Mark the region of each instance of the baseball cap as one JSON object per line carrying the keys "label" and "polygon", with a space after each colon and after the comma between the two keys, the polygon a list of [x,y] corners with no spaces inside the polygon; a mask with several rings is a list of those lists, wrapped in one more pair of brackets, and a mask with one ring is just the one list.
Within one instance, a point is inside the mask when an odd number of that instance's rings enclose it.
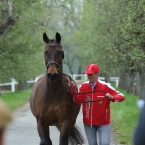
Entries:
{"label": "baseball cap", "polygon": [[85,72],[82,73],[84,74],[92,74],[99,71],[100,69],[98,65],[94,64],[90,64],[88,65],[87,65]]}

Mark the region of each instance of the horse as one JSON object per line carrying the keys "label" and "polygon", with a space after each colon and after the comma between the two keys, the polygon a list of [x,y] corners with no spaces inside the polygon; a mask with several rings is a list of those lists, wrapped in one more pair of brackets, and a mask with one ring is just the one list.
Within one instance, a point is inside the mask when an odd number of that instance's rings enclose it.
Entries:
{"label": "horse", "polygon": [[72,95],[69,90],[69,81],[73,81],[77,88],[77,85],[75,81],[71,79],[72,78],[62,72],[62,61],[64,57],[64,51],[62,50],[61,41],[61,35],[57,32],[55,36],[55,38],[49,39],[46,33],[43,33],[43,39],[45,43],[44,57],[46,68],[46,74],[39,79],[34,85],[33,89],[31,93],[29,102],[31,111],[35,118],[36,118],[37,124],[37,128],[40,139],[40,145],[52,145],[52,142],[50,138],[50,133],[49,126],[56,126],[58,129],[60,133],[59,138],[59,145],[69,145],[67,144],[75,145],[80,144],[80,145],[84,143],[84,139],[79,128],[75,123],[76,123],[76,119],[80,110],[80,103],[79,105],[74,102],[73,99]]}

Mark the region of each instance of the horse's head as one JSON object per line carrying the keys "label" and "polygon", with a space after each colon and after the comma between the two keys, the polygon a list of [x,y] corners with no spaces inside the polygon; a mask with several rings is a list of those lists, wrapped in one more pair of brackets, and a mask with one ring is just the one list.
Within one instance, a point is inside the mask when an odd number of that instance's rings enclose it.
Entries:
{"label": "horse's head", "polygon": [[61,37],[59,33],[56,33],[55,39],[53,38],[54,39],[49,39],[46,34],[45,32],[43,35],[43,39],[46,44],[44,54],[45,62],[47,70],[47,75],[50,81],[55,81],[57,79],[58,75],[59,72],[58,72],[62,64],[62,60],[64,57],[64,52],[62,51],[61,42]]}

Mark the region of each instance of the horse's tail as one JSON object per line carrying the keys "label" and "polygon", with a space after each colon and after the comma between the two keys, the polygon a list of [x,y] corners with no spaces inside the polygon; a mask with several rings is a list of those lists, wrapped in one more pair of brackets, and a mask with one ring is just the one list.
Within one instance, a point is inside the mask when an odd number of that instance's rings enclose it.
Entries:
{"label": "horse's tail", "polygon": [[81,131],[79,127],[75,125],[71,130],[69,138],[69,140],[68,140],[71,145],[79,145],[77,144],[81,145],[85,143],[85,139],[84,138],[80,132]]}

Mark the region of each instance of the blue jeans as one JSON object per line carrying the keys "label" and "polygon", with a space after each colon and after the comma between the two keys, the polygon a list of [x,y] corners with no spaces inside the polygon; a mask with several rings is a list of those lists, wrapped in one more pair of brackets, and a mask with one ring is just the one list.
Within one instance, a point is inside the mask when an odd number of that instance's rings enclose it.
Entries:
{"label": "blue jeans", "polygon": [[[92,127],[88,125],[85,125],[84,123],[84,127],[87,138],[89,145],[106,145],[110,145],[110,124],[106,125],[98,126],[92,126]],[[97,136],[98,134],[98,138]],[[99,141],[99,144],[98,143]]]}

